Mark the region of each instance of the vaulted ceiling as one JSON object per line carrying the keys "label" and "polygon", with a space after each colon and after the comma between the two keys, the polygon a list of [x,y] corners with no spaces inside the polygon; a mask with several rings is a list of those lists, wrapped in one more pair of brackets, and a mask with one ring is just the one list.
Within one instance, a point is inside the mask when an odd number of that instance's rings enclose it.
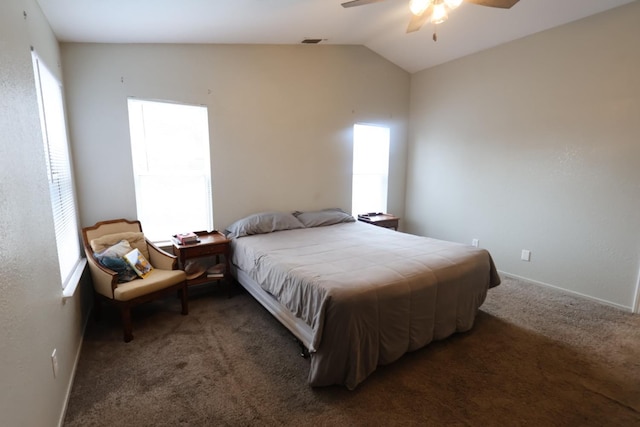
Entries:
{"label": "vaulted ceiling", "polygon": [[[410,17],[408,6],[409,0],[387,0],[359,7],[343,8],[340,0],[37,0],[58,39],[63,42],[130,43],[206,43],[229,44],[297,44],[307,38],[323,39],[321,43],[337,45],[350,44],[363,45],[409,72],[414,72],[519,38],[595,14],[636,0],[521,0],[510,9],[498,9],[465,3],[451,12],[447,21],[438,25],[426,23],[420,31],[407,34],[406,30]],[[431,40],[435,29],[438,35],[438,42]]]}

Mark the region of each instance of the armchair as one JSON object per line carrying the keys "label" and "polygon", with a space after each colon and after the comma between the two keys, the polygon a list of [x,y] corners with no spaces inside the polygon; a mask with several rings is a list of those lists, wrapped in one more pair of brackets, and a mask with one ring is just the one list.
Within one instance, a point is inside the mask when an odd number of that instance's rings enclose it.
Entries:
{"label": "armchair", "polygon": [[[118,219],[99,222],[93,226],[82,229],[83,244],[93,282],[95,301],[94,309],[97,319],[100,315],[100,307],[102,302],[106,302],[116,305],[120,310],[125,343],[133,340],[131,316],[131,308],[140,304],[172,294],[180,293],[183,316],[188,314],[188,292],[185,272],[177,269],[177,258],[159,248],[145,238],[142,232],[142,227],[140,221],[131,221],[124,219]],[[127,282],[120,282],[117,272],[107,267],[94,255],[106,248],[116,244],[125,239],[133,249],[137,247],[154,268],[144,279],[137,278]]]}

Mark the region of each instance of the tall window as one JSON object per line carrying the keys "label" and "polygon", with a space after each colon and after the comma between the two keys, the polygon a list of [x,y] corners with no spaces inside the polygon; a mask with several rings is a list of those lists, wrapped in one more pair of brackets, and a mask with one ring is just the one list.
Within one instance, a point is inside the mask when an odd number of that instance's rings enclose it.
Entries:
{"label": "tall window", "polygon": [[128,102],[130,132],[138,219],[142,222],[145,235],[154,241],[167,241],[173,234],[190,231],[208,231],[213,229],[210,156],[209,151],[208,113],[206,107],[165,102],[142,100],[130,98]]}
{"label": "tall window", "polygon": [[75,196],[70,161],[63,97],[62,87],[60,82],[40,59],[36,53],[32,51],[36,87],[37,91],[46,161],[58,257],[63,289],[69,284],[74,273],[81,263]]}
{"label": "tall window", "polygon": [[387,208],[388,173],[390,131],[388,127],[362,124],[354,124],[353,159],[352,205],[352,215],[356,215],[371,212],[386,212]]}

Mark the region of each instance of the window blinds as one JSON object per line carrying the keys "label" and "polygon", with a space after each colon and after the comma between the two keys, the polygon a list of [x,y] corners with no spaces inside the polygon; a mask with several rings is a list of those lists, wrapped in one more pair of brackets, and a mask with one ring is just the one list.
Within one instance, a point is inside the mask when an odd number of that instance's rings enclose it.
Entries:
{"label": "window blinds", "polygon": [[44,146],[57,249],[58,258],[63,289],[66,286],[80,260],[80,253],[74,189],[71,170],[63,99],[62,86],[58,80],[38,57],[36,53],[32,52],[33,58]]}

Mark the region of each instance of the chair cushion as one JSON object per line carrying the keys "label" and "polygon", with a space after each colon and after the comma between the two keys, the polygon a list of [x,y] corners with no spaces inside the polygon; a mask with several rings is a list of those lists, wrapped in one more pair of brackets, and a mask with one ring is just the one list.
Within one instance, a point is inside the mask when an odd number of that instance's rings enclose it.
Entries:
{"label": "chair cushion", "polygon": [[127,301],[146,294],[172,286],[186,280],[186,275],[184,271],[180,270],[166,270],[154,269],[143,279],[138,279],[125,283],[118,284],[114,292],[114,296],[116,300]]}
{"label": "chair cushion", "polygon": [[108,234],[101,236],[90,241],[90,246],[94,252],[101,252],[117,243],[123,239],[128,241],[132,248],[136,248],[140,250],[144,257],[148,260],[150,259],[146,241],[142,232],[119,232],[121,233]]}

